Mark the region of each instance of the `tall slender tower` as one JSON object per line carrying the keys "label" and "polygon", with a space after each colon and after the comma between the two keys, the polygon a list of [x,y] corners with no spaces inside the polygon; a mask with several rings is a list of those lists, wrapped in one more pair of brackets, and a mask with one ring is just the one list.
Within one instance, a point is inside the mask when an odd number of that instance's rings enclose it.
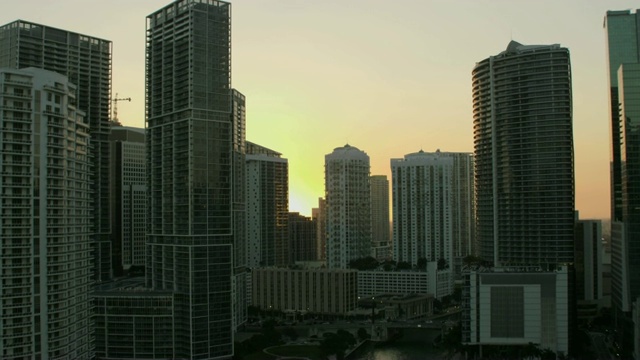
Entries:
{"label": "tall slender tower", "polygon": [[638,107],[640,103],[639,88],[640,74],[640,12],[624,11],[607,11],[604,21],[604,27],[606,32],[608,61],[611,117],[611,213],[612,235],[611,249],[612,301],[619,333],[622,337],[623,350],[625,357],[633,346],[633,324],[631,320],[632,304],[640,294],[640,264],[637,260],[640,256],[640,176],[640,151],[637,145]]}
{"label": "tall slender tower", "polygon": [[147,17],[146,70],[146,115],[149,189],[146,276],[147,286],[158,291],[170,291],[174,293],[175,344],[173,357],[192,359],[229,358],[233,352],[233,286],[236,250],[233,246],[242,234],[237,231],[242,224],[234,218],[242,184],[233,167],[243,165],[236,155],[244,150],[244,125],[235,123],[244,116],[232,113],[232,97],[230,65],[231,3],[215,0],[180,0],[170,4]]}
{"label": "tall slender tower", "polygon": [[535,265],[552,265],[573,262],[574,216],[574,188],[571,74],[569,50],[558,45],[537,45],[527,46],[511,41],[505,51],[478,62],[473,71],[473,98],[476,196],[477,200],[477,233],[481,256],[497,266],[530,264]]}
{"label": "tall slender tower", "polygon": [[374,175],[370,177],[371,201],[372,227],[372,249],[374,257],[380,260],[386,260],[391,258],[391,249],[389,215],[389,181],[385,175]]}
{"label": "tall slender tower", "polygon": [[290,264],[290,256],[288,228],[288,161],[277,152],[247,141],[246,172],[246,215],[247,266],[253,268],[259,267],[286,266]]}
{"label": "tall slender tower", "polygon": [[332,153],[325,156],[325,188],[326,210],[326,259],[328,268],[347,268],[350,261],[356,259],[371,256],[371,210],[369,176],[370,168],[369,156],[364,152],[347,144],[343,147],[336,148]]}
{"label": "tall slender tower", "polygon": [[108,280],[111,276],[111,238],[109,186],[109,123],[111,88],[111,59],[112,45],[111,41],[21,20],[0,27],[0,67],[22,68],[33,67],[49,70],[67,76],[69,82],[76,85],[77,108],[86,113],[86,119],[89,123],[91,139],[89,149],[93,163],[90,183],[92,194],[93,214],[92,229],[95,252],[95,277],[97,281]]}
{"label": "tall slender tower", "polygon": [[2,245],[0,249],[0,310],[2,325],[0,329],[0,359],[90,359],[93,355],[90,292],[92,278],[90,236],[91,211],[90,198],[89,123],[83,118],[84,113],[77,108],[76,89],[65,76],[46,70],[31,68],[17,70],[2,68],[0,72],[0,140],[0,200],[0,237]]}

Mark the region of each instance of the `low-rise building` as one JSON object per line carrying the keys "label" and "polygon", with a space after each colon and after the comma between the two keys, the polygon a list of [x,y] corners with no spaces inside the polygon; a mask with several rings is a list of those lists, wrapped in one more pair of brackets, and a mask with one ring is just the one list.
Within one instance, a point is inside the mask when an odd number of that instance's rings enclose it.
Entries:
{"label": "low-rise building", "polygon": [[556,271],[544,271],[537,267],[476,268],[465,272],[462,302],[462,343],[468,345],[526,345],[530,343],[536,344],[542,349],[548,349],[558,354],[562,353],[567,354],[569,345],[569,279],[567,266],[560,266]]}
{"label": "low-rise building", "polygon": [[263,310],[276,310],[286,312],[296,311],[302,313],[312,313],[330,315],[345,315],[357,307],[357,270],[345,269],[310,269],[266,268],[257,268],[252,270],[252,305]]}

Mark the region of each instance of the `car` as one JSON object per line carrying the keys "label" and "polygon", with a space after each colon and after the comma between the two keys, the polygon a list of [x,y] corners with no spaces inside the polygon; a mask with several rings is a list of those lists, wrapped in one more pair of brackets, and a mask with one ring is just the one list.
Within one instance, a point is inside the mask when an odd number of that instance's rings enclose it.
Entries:
{"label": "car", "polygon": [[431,320],[428,320],[424,321],[428,324],[430,324],[434,322]]}

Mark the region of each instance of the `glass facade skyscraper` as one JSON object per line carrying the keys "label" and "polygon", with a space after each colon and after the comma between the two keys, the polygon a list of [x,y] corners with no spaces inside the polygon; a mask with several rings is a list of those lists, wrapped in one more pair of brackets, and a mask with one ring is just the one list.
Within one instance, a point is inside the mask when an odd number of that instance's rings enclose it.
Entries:
{"label": "glass facade skyscraper", "polygon": [[539,45],[527,46],[511,41],[505,51],[478,62],[473,70],[473,101],[477,235],[480,256],[498,266],[527,264],[538,265],[552,265],[573,262],[574,216],[574,187],[571,72],[569,50],[558,45]]}
{"label": "glass facade skyscraper", "polygon": [[640,135],[637,130],[640,113],[640,64],[640,14],[628,10],[607,12],[604,21],[607,44],[607,55],[609,75],[611,139],[611,250],[612,302],[618,327],[618,332],[621,336],[624,355],[632,346],[633,325],[631,321],[631,304],[640,294],[640,264],[637,260],[640,256],[640,150],[638,146]]}
{"label": "glass facade skyscraper", "polygon": [[229,358],[233,351],[233,286],[236,250],[234,246],[243,234],[237,230],[243,226],[244,219],[236,221],[236,210],[242,210],[242,193],[237,187],[243,184],[233,166],[243,166],[242,152],[244,148],[244,124],[236,124],[237,119],[244,119],[243,115],[232,112],[231,65],[231,5],[227,2],[212,0],[179,0],[147,16],[146,77],[146,115],[148,167],[148,210],[146,277],[147,286],[156,291],[170,291],[174,293],[175,358],[200,359]]}

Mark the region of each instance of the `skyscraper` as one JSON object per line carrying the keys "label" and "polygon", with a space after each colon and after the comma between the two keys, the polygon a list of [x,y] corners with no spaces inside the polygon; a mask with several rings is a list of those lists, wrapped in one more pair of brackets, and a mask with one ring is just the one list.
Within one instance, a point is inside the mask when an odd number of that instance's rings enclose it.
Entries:
{"label": "skyscraper", "polygon": [[92,280],[90,223],[91,225],[89,127],[83,112],[78,109],[76,95],[78,90],[65,76],[45,70],[32,68],[18,70],[0,69],[0,139],[0,200],[0,237],[2,245],[0,275],[0,310],[2,325],[0,329],[0,359],[89,359],[93,355],[90,292]]}
{"label": "skyscraper", "polygon": [[144,267],[145,253],[145,234],[146,202],[147,188],[145,134],[144,129],[118,126],[112,128],[109,137],[111,149],[111,159],[110,172],[112,188],[111,198],[112,202],[111,207],[113,213],[111,222],[113,226],[112,235],[112,265],[114,276],[121,276],[133,266],[140,268]]}
{"label": "skyscraper", "polygon": [[402,159],[391,159],[393,192],[394,260],[405,261],[415,265],[421,257],[431,262],[443,259],[449,268],[454,266],[454,257],[462,257],[470,254],[470,246],[473,234],[473,157],[468,153],[441,152],[427,153],[421,151],[407,155]]}
{"label": "skyscraper", "polygon": [[112,45],[110,41],[34,23],[19,20],[0,27],[0,67],[22,68],[29,67],[43,68],[67,76],[69,82],[76,85],[77,108],[85,112],[90,128],[91,141],[89,150],[93,164],[90,184],[92,192],[93,216],[92,226],[93,242],[95,249],[95,277],[98,282],[111,278],[111,259],[109,179],[109,122],[111,91],[111,55]]}
{"label": "skyscraper", "polygon": [[317,258],[316,249],[317,251],[316,242],[316,221],[308,217],[295,212],[290,212],[288,215],[288,228],[289,244],[288,246],[292,263],[299,261],[315,261]]}
{"label": "skyscraper", "polygon": [[371,209],[369,175],[370,169],[369,156],[364,152],[348,144],[342,147],[335,148],[333,152],[325,156],[325,188],[326,210],[326,259],[328,268],[347,268],[350,261],[356,259],[371,256]]}
{"label": "skyscraper", "polygon": [[316,222],[316,234],[317,238],[316,243],[317,248],[316,252],[317,256],[317,260],[326,260],[326,202],[324,198],[320,197],[318,200],[318,208],[312,208],[312,214],[313,218]]}
{"label": "skyscraper", "polygon": [[611,149],[611,221],[620,221],[623,217],[622,203],[623,199],[623,190],[621,164],[621,141],[625,141],[621,135],[621,124],[619,117],[618,70],[621,64],[626,63],[632,64],[640,62],[640,28],[638,24],[640,20],[640,14],[626,10],[621,11],[607,11],[604,21],[604,26],[606,34],[607,54],[607,61],[609,73],[610,103]]}
{"label": "skyscraper", "polygon": [[604,26],[606,33],[609,77],[612,145],[611,174],[611,211],[612,215],[611,246],[612,305],[615,311],[619,332],[622,336],[625,355],[632,346],[631,304],[640,294],[640,263],[634,260],[640,256],[640,153],[637,144],[638,140],[636,132],[638,121],[640,98],[637,93],[640,89],[640,38],[640,13],[628,11],[608,11],[604,20]]}
{"label": "skyscraper", "polygon": [[371,199],[372,229],[372,249],[374,257],[380,260],[388,260],[391,256],[391,249],[389,215],[389,181],[385,175],[374,175],[370,177]]}
{"label": "skyscraper", "polygon": [[479,241],[479,255],[498,266],[528,264],[545,266],[573,262],[574,195],[571,72],[569,50],[558,45],[535,45],[527,46],[511,41],[505,51],[478,62],[473,70],[473,105],[477,222],[476,235]]}
{"label": "skyscraper", "polygon": [[419,152],[406,155],[404,159],[391,159],[393,198],[393,228],[394,260],[398,262],[406,262],[414,266],[420,264],[421,270],[426,270],[427,262],[438,263],[438,270],[448,278],[448,285],[443,293],[450,294],[453,289],[453,251],[452,227],[453,209],[453,157],[444,156],[438,151],[434,153],[426,153],[421,150]]}
{"label": "skyscraper", "polygon": [[244,125],[234,123],[240,117],[232,114],[230,27],[231,4],[215,0],[182,0],[174,2],[147,16],[146,71],[146,99],[149,202],[146,273],[147,286],[154,290],[172,291],[175,295],[174,314],[175,330],[173,358],[203,359],[231,357],[233,349],[233,322],[232,299],[234,271],[235,243],[243,234],[237,233],[234,220],[235,192],[243,180],[237,178],[234,166],[238,166],[236,153],[242,151]]}
{"label": "skyscraper", "polygon": [[288,161],[277,152],[247,141],[246,170],[246,216],[247,266],[253,268],[259,267],[284,266],[289,265],[290,261],[288,226]]}

